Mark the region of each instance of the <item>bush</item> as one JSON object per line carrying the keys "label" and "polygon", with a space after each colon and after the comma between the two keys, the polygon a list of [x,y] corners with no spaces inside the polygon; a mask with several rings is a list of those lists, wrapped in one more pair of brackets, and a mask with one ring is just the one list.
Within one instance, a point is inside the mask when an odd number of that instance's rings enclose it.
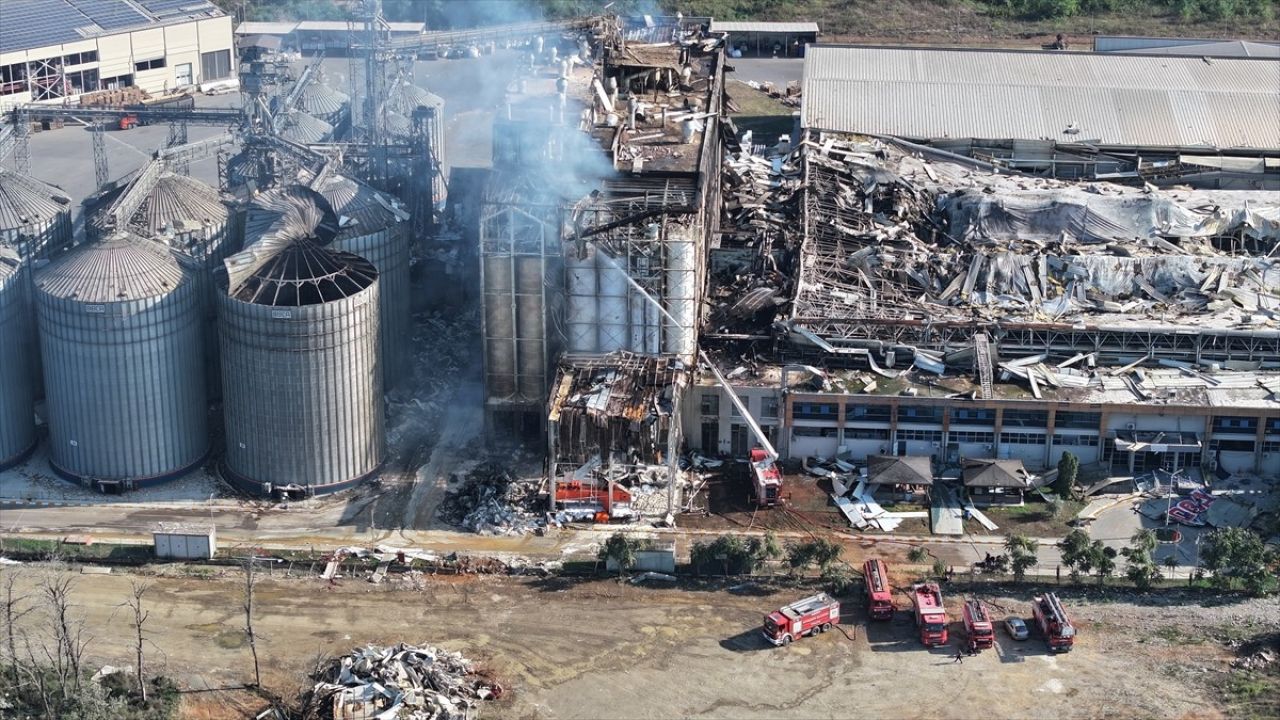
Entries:
{"label": "bush", "polygon": [[1069,451],[1063,453],[1057,466],[1058,474],[1054,486],[1055,493],[1062,499],[1070,499],[1073,494],[1075,484],[1078,478],[1079,468],[1079,459]]}
{"label": "bush", "polygon": [[1215,530],[1208,535],[1201,554],[1203,566],[1213,574],[1211,583],[1217,588],[1227,590],[1241,588],[1253,595],[1262,596],[1276,592],[1278,583],[1274,567],[1278,561],[1274,552],[1268,550],[1257,533],[1241,528],[1230,527]]}
{"label": "bush", "polygon": [[723,535],[710,542],[695,542],[690,552],[691,565],[699,572],[718,572],[726,574],[755,574],[767,559],[775,558],[782,553],[775,537],[770,533],[763,538],[755,537],[745,540],[737,535]]}
{"label": "bush", "polygon": [[841,548],[838,544],[823,538],[792,545],[787,548],[787,564],[794,571],[798,571],[815,564],[825,574],[839,558],[841,553]]}

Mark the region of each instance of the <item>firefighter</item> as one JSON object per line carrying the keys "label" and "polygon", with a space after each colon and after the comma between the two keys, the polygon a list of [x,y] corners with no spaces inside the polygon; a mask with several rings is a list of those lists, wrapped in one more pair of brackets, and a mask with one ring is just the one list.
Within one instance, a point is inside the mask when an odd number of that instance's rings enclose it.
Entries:
{"label": "firefighter", "polygon": [[963,648],[958,648],[953,658],[953,664],[958,663],[963,664],[964,654]]}

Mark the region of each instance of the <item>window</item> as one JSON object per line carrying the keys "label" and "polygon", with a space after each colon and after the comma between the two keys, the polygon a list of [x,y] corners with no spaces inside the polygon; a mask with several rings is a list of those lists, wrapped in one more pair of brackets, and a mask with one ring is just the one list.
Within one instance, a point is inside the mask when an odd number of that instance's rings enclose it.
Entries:
{"label": "window", "polygon": [[1280,434],[1280,418],[1269,418],[1266,423],[1266,432],[1269,434]]}
{"label": "window", "polygon": [[149,70],[160,69],[166,67],[166,59],[163,57],[148,60],[135,62],[135,72],[141,72]]}
{"label": "window", "polygon": [[[736,404],[731,401],[729,404],[730,416],[736,418],[741,418],[741,413]],[[739,396],[739,400],[746,406],[749,402],[749,398]],[[749,404],[748,406],[748,412],[749,410]]]}
{"label": "window", "polygon": [[700,409],[701,415],[719,417],[719,393],[707,392],[702,394],[701,398]]}
{"label": "window", "polygon": [[849,428],[845,432],[845,439],[872,440],[882,440],[887,441],[889,438],[889,429],[884,429]]}
{"label": "window", "polygon": [[838,407],[836,403],[796,402],[793,407],[793,419],[820,420],[835,420],[838,415]]}
{"label": "window", "polygon": [[886,405],[849,405],[846,409],[846,422],[888,422],[890,419],[890,407]]}
{"label": "window", "polygon": [[1213,421],[1213,429],[1215,432],[1238,433],[1252,433],[1256,432],[1257,426],[1257,418],[1249,417],[1235,417],[1226,416],[1222,417],[1215,417]]}
{"label": "window", "polygon": [[778,398],[773,396],[766,396],[761,398],[761,417],[766,418],[774,419],[778,418],[779,404]]}
{"label": "window", "polygon": [[1002,427],[1024,427],[1043,428],[1047,426],[1047,411],[1022,410],[1004,410]]}
{"label": "window", "polygon": [[8,95],[26,92],[28,88],[26,80],[27,76],[27,69],[25,63],[19,63],[0,66],[0,95]]}
{"label": "window", "polygon": [[969,443],[994,444],[994,433],[990,432],[970,431],[951,431],[949,434],[949,442],[954,443]]}
{"label": "window", "polygon": [[133,74],[100,79],[100,89],[105,90],[119,90],[133,85]]}
{"label": "window", "polygon": [[953,425],[989,425],[994,424],[995,418],[995,411],[992,409],[963,409],[953,408],[950,412],[950,420]]}
{"label": "window", "polygon": [[921,406],[901,405],[898,410],[898,422],[915,423],[941,424],[944,416],[944,409],[940,406]]}
{"label": "window", "polygon": [[793,428],[793,437],[808,437],[831,438],[837,437],[837,429],[833,427],[816,427],[798,426]]}
{"label": "window", "polygon": [[1261,452],[1267,454],[1280,452],[1280,442],[1274,441],[1264,441],[1261,446]]}
{"label": "window", "polygon": [[99,61],[98,50],[91,50],[78,53],[67,54],[63,58],[63,64],[68,66],[84,64]]}
{"label": "window", "polygon": [[935,442],[940,443],[942,440],[942,432],[939,430],[924,430],[898,429],[896,437],[897,441],[914,441]]}
{"label": "window", "polygon": [[1252,453],[1255,449],[1255,442],[1251,440],[1215,440],[1212,444],[1215,450],[1231,452],[1245,452]]}
{"label": "window", "polygon": [[68,95],[77,95],[97,90],[99,81],[97,69],[90,69],[82,71],[65,73],[65,77]]}
{"label": "window", "polygon": [[1061,411],[1055,413],[1055,427],[1060,429],[1064,428],[1077,429],[1097,430],[1101,422],[1100,413]]}
{"label": "window", "polygon": [[201,57],[201,82],[208,82],[223,79],[231,76],[231,66],[230,49],[203,53]]}
{"label": "window", "polygon": [[1001,444],[1016,444],[1043,445],[1046,441],[1046,436],[1042,433],[1033,433],[1012,432],[1008,433],[1001,433]]}
{"label": "window", "polygon": [[1053,437],[1053,444],[1056,446],[1074,446],[1097,447],[1099,443],[1099,436],[1093,435],[1059,434],[1055,433]]}

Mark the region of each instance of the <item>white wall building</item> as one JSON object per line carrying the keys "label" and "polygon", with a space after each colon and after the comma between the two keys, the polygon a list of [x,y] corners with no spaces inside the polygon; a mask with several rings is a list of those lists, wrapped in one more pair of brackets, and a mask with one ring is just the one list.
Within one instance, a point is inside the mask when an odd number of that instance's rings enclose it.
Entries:
{"label": "white wall building", "polygon": [[136,86],[154,94],[183,87],[235,80],[236,69],[231,18],[207,0],[0,0],[0,108],[31,102],[67,102],[86,92]]}

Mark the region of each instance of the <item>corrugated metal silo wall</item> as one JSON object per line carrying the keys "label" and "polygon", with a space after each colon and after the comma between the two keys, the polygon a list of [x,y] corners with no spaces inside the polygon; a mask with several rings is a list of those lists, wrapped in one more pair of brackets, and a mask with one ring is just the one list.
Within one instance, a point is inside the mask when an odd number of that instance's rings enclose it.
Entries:
{"label": "corrugated metal silo wall", "polygon": [[24,456],[36,442],[33,408],[34,400],[30,378],[30,366],[34,348],[30,332],[28,290],[26,263],[15,266],[0,266],[0,346],[3,350],[3,356],[0,360],[0,468],[6,467]]}
{"label": "corrugated metal silo wall", "polygon": [[183,281],[167,295],[115,303],[93,304],[53,297],[37,290],[38,317],[47,393],[51,459],[57,470],[76,479],[126,480],[136,485],[177,475],[202,462],[209,448],[200,307],[197,286],[185,272]]}
{"label": "corrugated metal silo wall", "polygon": [[410,278],[410,223],[399,222],[369,234],[336,240],[332,245],[334,249],[354,253],[370,261],[378,271],[380,328],[384,388],[391,388],[405,374],[410,353],[412,329],[410,306],[411,299]]}
{"label": "corrugated metal silo wall", "polygon": [[[57,251],[71,246],[73,239],[73,227],[69,209],[64,209],[49,219],[19,228],[0,227],[0,242],[17,249],[22,256],[30,259],[44,259]],[[38,399],[44,397],[43,375],[37,325],[34,318],[35,296],[29,265],[25,274],[27,306],[33,310],[26,320],[27,331],[32,349],[32,355],[28,364],[29,380],[33,394]]]}
{"label": "corrugated metal silo wall", "polygon": [[385,455],[384,410],[378,324],[379,280],[361,292],[341,300],[301,307],[278,307],[250,304],[220,294],[220,327],[228,469],[247,483],[300,484],[320,493],[336,490],[367,477],[378,469]]}
{"label": "corrugated metal silo wall", "polygon": [[207,353],[205,367],[207,394],[210,399],[222,398],[219,347],[217,331],[217,311],[220,293],[214,278],[216,271],[221,268],[225,259],[241,249],[236,226],[240,219],[233,213],[226,223],[211,223],[198,230],[177,235],[173,243],[179,247],[199,247],[203,250],[188,259],[199,299],[204,341]]}

